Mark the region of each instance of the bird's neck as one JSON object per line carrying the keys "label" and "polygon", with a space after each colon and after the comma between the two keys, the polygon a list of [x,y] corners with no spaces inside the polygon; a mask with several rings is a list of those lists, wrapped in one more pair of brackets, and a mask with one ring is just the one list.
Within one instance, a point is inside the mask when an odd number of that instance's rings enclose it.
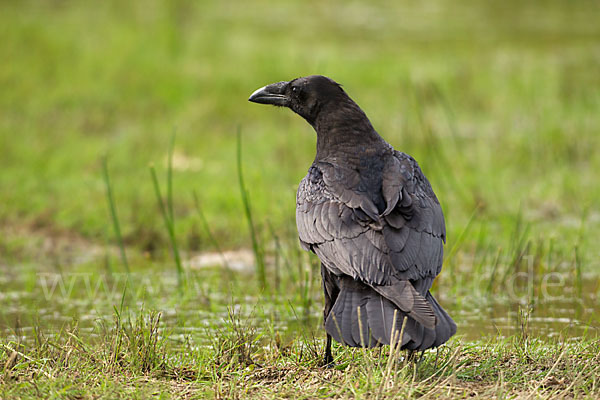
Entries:
{"label": "bird's neck", "polygon": [[384,152],[389,146],[375,130],[364,112],[352,100],[348,102],[338,103],[323,108],[312,125],[317,133],[317,153],[314,161],[322,161],[334,159],[338,160],[361,157],[370,154]]}

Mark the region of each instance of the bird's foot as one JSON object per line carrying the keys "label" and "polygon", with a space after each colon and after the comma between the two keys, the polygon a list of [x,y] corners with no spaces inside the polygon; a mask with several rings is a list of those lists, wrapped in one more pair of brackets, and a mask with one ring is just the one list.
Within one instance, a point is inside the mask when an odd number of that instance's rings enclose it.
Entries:
{"label": "bird's foot", "polygon": [[417,365],[418,366],[420,365],[423,360],[425,352],[425,350],[417,351],[419,350],[408,350],[407,352],[406,359],[407,361]]}
{"label": "bird's foot", "polygon": [[326,353],[324,359],[323,357],[323,362],[322,367],[327,369],[331,369],[335,367],[335,365],[332,354],[328,353]]}

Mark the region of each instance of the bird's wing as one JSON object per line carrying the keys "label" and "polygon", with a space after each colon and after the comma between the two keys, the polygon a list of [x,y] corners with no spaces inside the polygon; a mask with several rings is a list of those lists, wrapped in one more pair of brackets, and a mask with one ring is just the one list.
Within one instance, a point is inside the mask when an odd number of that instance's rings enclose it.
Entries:
{"label": "bird's wing", "polygon": [[[335,273],[348,275],[371,286],[385,297],[393,301],[401,308],[402,299],[393,300],[404,292],[407,297],[405,307],[419,300],[413,293],[415,285],[425,295],[435,276],[441,271],[445,234],[444,219],[440,205],[428,182],[413,159],[403,153],[395,152],[386,162],[382,172],[380,189],[385,209],[380,213],[371,195],[358,190],[361,177],[357,171],[330,163],[316,162],[298,188],[296,217],[300,241],[305,249],[314,251],[328,269]],[[404,290],[401,281],[414,281],[409,290]]]}

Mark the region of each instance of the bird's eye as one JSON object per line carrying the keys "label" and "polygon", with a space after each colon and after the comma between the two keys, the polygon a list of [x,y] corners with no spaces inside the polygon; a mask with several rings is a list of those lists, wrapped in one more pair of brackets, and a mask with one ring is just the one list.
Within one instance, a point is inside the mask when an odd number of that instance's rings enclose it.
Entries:
{"label": "bird's eye", "polygon": [[297,92],[297,87],[292,87],[292,90],[294,93]]}

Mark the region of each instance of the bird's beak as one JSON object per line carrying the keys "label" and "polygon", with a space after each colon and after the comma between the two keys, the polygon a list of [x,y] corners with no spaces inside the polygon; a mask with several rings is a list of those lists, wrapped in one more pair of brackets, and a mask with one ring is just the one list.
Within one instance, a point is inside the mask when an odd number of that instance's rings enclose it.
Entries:
{"label": "bird's beak", "polygon": [[283,81],[282,82],[274,83],[263,87],[259,89],[252,93],[248,100],[252,102],[263,104],[269,104],[279,106],[288,106],[290,101],[289,97],[285,95],[286,89],[289,83],[290,82]]}

